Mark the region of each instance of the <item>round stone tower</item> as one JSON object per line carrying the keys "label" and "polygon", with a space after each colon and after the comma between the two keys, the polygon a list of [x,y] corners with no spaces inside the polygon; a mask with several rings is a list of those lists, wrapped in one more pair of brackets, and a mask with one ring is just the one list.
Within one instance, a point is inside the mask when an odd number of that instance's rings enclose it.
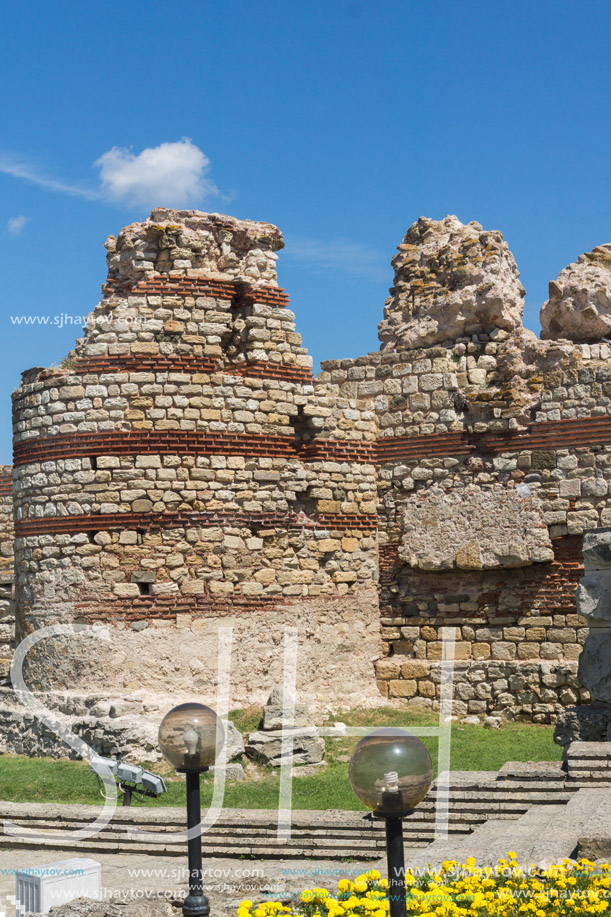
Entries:
{"label": "round stone tower", "polygon": [[299,627],[301,651],[298,663],[300,691],[313,697],[361,695],[365,671],[374,691],[373,661],[379,656],[375,579],[375,473],[369,462],[376,431],[372,415],[348,397],[330,397],[331,385],[313,382],[311,365],[276,275],[276,252],[283,247],[281,232],[272,225],[218,215],[156,209],[145,222],[132,224],[106,241],[108,272],[102,299],[88,318],[84,336],[59,368],[28,370],[14,398],[17,639],[46,625],[67,622],[108,626],[108,641],[86,636],[52,637],[38,644],[29,656],[28,681],[41,689],[117,693],[133,691],[175,695],[212,691],[215,683],[219,625],[234,626],[233,701],[261,700],[282,676],[282,644],[285,624]]}

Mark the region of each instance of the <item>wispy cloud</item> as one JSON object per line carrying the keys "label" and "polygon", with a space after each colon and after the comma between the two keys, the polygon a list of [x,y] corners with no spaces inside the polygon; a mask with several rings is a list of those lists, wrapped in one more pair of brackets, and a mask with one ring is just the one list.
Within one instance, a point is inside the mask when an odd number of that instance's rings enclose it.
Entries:
{"label": "wispy cloud", "polygon": [[7,225],[8,232],[12,235],[17,236],[21,233],[31,218],[23,215],[18,215],[9,219]]}
{"label": "wispy cloud", "polygon": [[93,165],[99,169],[99,184],[93,187],[78,183],[66,182],[50,177],[40,168],[17,158],[0,154],[0,172],[31,182],[50,191],[66,194],[92,201],[107,201],[147,207],[159,205],[171,207],[180,207],[195,204],[218,192],[214,184],[207,176],[211,161],[189,138],[178,141],[162,143],[156,147],[147,148],[136,154],[129,149],[114,147],[101,155]]}
{"label": "wispy cloud", "polygon": [[35,165],[7,155],[0,154],[0,171],[16,178],[24,179],[48,190],[83,198],[89,200],[96,200],[100,198],[100,193],[94,189],[89,189],[85,187],[60,181],[45,175],[43,170]]}
{"label": "wispy cloud", "polygon": [[324,271],[328,270],[349,273],[375,281],[389,280],[388,258],[380,252],[365,244],[345,238],[339,238],[328,241],[317,239],[290,236],[285,238],[286,249],[283,255],[283,260],[290,260],[308,265],[309,268]]}

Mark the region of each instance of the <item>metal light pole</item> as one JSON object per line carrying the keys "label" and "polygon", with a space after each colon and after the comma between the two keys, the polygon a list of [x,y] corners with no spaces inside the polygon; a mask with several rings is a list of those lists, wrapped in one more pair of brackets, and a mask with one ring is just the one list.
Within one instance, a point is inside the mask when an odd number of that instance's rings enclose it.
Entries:
{"label": "metal light pole", "polygon": [[373,813],[375,818],[385,818],[388,873],[388,890],[390,910],[390,917],[406,917],[405,867],[403,837],[403,818],[413,813],[414,809],[426,796],[432,781],[432,764],[427,749],[418,738],[401,729],[390,727],[376,730],[359,741],[350,759],[349,776],[352,788],[356,795]]}
{"label": "metal light pole", "polygon": [[[199,703],[190,702],[175,707],[164,717],[159,730],[159,744],[164,757],[179,771],[186,774],[187,828],[192,829],[201,823],[200,773],[207,770],[214,761],[224,741],[224,731],[222,723],[212,709]],[[210,911],[208,898],[203,894],[201,833],[188,838],[189,892],[183,903],[183,917],[208,917]]]}

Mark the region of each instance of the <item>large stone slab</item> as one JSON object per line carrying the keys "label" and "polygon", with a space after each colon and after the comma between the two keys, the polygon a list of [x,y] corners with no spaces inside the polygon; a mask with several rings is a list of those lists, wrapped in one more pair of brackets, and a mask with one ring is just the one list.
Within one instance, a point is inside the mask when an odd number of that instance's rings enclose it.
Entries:
{"label": "large stone slab", "polygon": [[398,556],[411,567],[429,570],[447,570],[455,568],[476,570],[525,566],[537,562],[553,561],[554,555],[541,499],[537,494],[522,495],[515,490],[498,485],[485,492],[478,486],[470,485],[455,493],[448,493],[444,487],[433,485],[424,493],[419,491],[404,501],[402,515],[403,528]]}
{"label": "large stone slab", "polygon": [[577,852],[579,857],[594,860],[604,860],[608,861],[611,856],[611,791],[605,791],[601,796],[598,804],[588,818],[578,839]]}
{"label": "large stone slab", "polygon": [[286,758],[283,758],[282,735],[289,735],[292,739],[292,754],[288,755],[288,759],[295,765],[315,764],[323,760],[325,749],[324,739],[320,738],[316,727],[311,727],[289,729],[272,732],[258,732],[250,734],[246,748],[246,754],[253,759],[267,765],[280,766]]}

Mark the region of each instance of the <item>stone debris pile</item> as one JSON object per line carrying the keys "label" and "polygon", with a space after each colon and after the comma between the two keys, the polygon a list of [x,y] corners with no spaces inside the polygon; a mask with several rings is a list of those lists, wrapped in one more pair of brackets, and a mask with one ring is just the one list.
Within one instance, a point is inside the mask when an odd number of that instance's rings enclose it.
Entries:
{"label": "stone debris pile", "polygon": [[441,222],[422,217],[411,225],[391,263],[395,270],[394,284],[386,301],[383,320],[378,329],[383,350],[413,349],[475,333],[499,329],[512,331],[521,327],[525,291],[520,281],[516,262],[500,232],[483,230],[481,225],[474,221],[464,225],[454,216],[447,215]]}
{"label": "stone debris pile", "polygon": [[540,315],[543,339],[566,339],[576,342],[591,343],[609,339],[611,335],[611,244],[607,243],[579,256],[576,262],[570,264],[560,272],[556,280],[549,283],[549,299],[544,303]]}
{"label": "stone debris pile", "polygon": [[[294,765],[310,765],[322,763],[325,752],[325,741],[319,735],[318,728],[311,724],[311,716],[306,705],[295,703],[294,698],[287,697],[282,688],[276,688],[270,695],[263,709],[263,719],[260,731],[250,734],[246,748],[246,755],[263,764],[278,767],[289,761]],[[283,739],[286,735],[291,739],[291,752],[287,755],[283,748]],[[292,717],[288,711],[291,707],[293,711]]]}

